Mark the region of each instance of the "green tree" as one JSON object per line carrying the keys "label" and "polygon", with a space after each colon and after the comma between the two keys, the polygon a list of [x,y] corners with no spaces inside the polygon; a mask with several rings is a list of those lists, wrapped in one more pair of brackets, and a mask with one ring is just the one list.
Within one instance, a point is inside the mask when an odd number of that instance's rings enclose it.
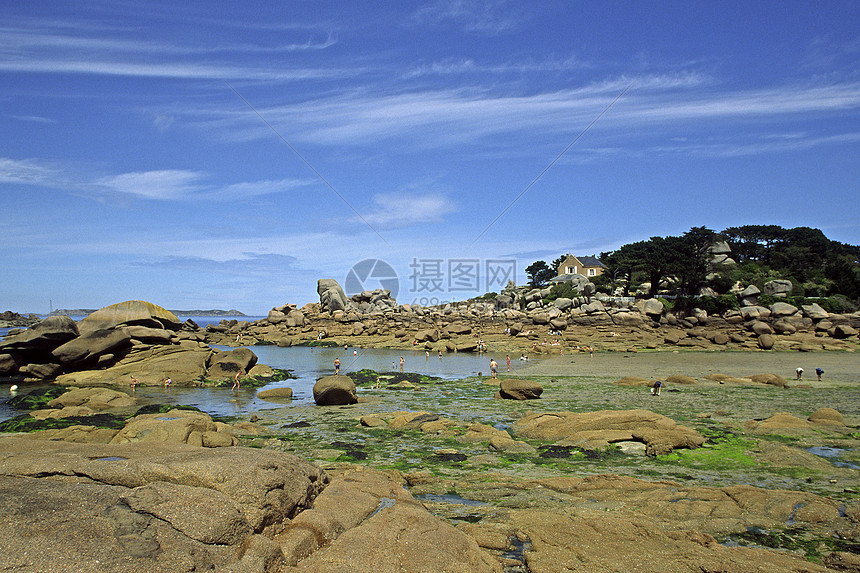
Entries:
{"label": "green tree", "polygon": [[525,269],[528,277],[530,286],[537,288],[545,286],[549,280],[555,276],[555,273],[544,260],[540,260],[533,263]]}
{"label": "green tree", "polygon": [[705,283],[709,269],[710,257],[710,248],[717,240],[717,234],[712,230],[703,226],[692,228],[681,237],[666,237],[676,250],[676,254],[672,270],[674,274],[678,276],[682,292],[688,295],[698,295],[698,288]]}
{"label": "green tree", "polygon": [[613,272],[628,279],[628,284],[632,279],[633,273],[639,271],[644,272],[650,282],[649,296],[654,298],[662,280],[668,277],[674,266],[676,244],[671,240],[661,237],[652,237],[647,241],[641,241],[624,245],[608,257],[609,265],[609,272]]}
{"label": "green tree", "polygon": [[721,234],[726,240],[732,250],[733,258],[738,262],[755,261],[770,265],[770,260],[774,247],[783,240],[787,230],[777,225],[748,225],[744,226],[726,228]]}

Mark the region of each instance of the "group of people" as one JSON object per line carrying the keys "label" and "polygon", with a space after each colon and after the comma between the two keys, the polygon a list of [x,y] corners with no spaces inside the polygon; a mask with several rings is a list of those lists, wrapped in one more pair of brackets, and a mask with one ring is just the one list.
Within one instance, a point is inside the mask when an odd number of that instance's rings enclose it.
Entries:
{"label": "group of people", "polygon": [[[139,381],[134,375],[130,375],[130,386],[132,391],[135,391],[137,385],[141,383]],[[172,378],[168,377],[163,379],[162,384],[165,388],[169,388],[172,384]]]}
{"label": "group of people", "polygon": [[[822,376],[825,370],[819,367],[814,370],[817,376],[817,380],[820,381],[822,380]],[[804,370],[802,367],[797,367],[795,373],[796,371],[796,380],[801,380]]]}

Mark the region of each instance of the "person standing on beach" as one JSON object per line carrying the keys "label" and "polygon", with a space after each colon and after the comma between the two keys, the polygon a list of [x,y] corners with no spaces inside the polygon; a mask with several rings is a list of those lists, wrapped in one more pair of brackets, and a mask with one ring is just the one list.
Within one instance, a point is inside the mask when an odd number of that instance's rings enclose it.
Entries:
{"label": "person standing on beach", "polygon": [[[138,382],[138,381],[135,376],[132,375],[131,377],[131,381],[130,385],[133,392],[134,391]],[[819,378],[820,380],[820,376],[819,374]]]}
{"label": "person standing on beach", "polygon": [[816,368],[815,372],[816,372],[818,382],[819,381],[821,381],[824,371],[823,369],[819,367],[820,368]]}
{"label": "person standing on beach", "polygon": [[401,356],[399,361],[400,369],[401,373],[403,371],[405,363],[404,357],[402,356]]}
{"label": "person standing on beach", "polygon": [[490,360],[491,378],[493,379],[497,379],[497,367],[498,367],[497,363],[494,358]]}
{"label": "person standing on beach", "polygon": [[651,391],[652,396],[659,396],[663,384],[661,380],[656,380],[653,385]]}
{"label": "person standing on beach", "polygon": [[232,390],[236,390],[240,388],[240,382],[241,376],[245,373],[241,370],[239,370],[236,374],[234,378],[234,383],[231,389]]}
{"label": "person standing on beach", "polygon": [[335,370],[335,375],[339,375],[340,367],[340,362],[339,358],[335,358],[334,364]]}
{"label": "person standing on beach", "polygon": [[510,372],[511,370],[511,360],[509,355],[506,355],[506,358],[507,372]]}
{"label": "person standing on beach", "polygon": [[796,367],[796,380],[801,380],[804,370],[802,367],[798,367],[797,369]]}

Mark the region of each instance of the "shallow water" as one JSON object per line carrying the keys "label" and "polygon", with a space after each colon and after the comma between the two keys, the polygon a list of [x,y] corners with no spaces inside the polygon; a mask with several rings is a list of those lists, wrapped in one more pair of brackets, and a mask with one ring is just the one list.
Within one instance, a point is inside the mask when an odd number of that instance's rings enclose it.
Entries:
{"label": "shallow water", "polygon": [[830,460],[833,465],[837,467],[844,467],[854,469],[860,469],[858,465],[853,463],[840,461],[838,458],[842,456],[846,451],[845,449],[825,446],[814,447],[806,448],[807,451],[813,454]]}
{"label": "shallow water", "polygon": [[[313,386],[319,377],[334,374],[334,359],[340,357],[342,374],[368,368],[381,372],[400,371],[399,358],[404,357],[404,371],[441,377],[447,379],[457,379],[489,372],[489,362],[494,356],[466,353],[445,353],[441,359],[432,353],[428,359],[424,351],[408,351],[384,349],[291,347],[286,349],[275,346],[249,346],[258,357],[258,362],[275,368],[292,370],[296,378],[272,383],[258,389],[244,387],[235,392],[228,388],[195,388],[148,386],[138,386],[133,394],[140,406],[152,403],[178,404],[194,406],[214,416],[239,416],[270,409],[313,404]],[[293,388],[293,401],[267,401],[256,398],[257,390],[278,387]],[[0,403],[0,421],[20,414]],[[19,394],[46,387],[47,385],[20,384]],[[1,385],[0,396],[10,396],[9,385]],[[500,365],[500,372],[505,370],[504,357],[495,356]],[[213,346],[224,351],[232,348],[224,346]],[[121,390],[132,393],[127,387]]]}

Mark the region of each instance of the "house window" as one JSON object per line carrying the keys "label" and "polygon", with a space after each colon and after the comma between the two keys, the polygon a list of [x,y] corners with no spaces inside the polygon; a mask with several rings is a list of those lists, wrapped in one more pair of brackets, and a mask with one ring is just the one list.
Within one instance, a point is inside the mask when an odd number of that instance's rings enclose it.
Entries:
{"label": "house window", "polygon": [[567,269],[566,273],[569,274],[576,274],[577,270],[576,271],[576,266],[568,266]]}
{"label": "house window", "polygon": [[588,269],[588,275],[589,277],[594,276],[596,276],[596,269],[592,268],[590,269]]}

